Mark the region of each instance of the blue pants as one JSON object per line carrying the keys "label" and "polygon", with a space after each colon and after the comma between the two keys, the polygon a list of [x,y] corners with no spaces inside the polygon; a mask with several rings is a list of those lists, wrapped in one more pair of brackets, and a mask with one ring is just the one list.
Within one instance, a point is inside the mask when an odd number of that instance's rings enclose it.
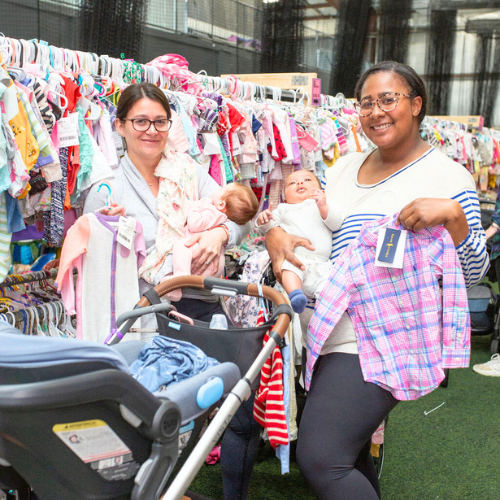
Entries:
{"label": "blue pants", "polygon": [[247,497],[250,478],[257,454],[259,445],[260,435],[262,428],[253,417],[253,408],[255,393],[252,394],[248,401],[244,401],[231,420],[222,440],[221,453],[221,466],[223,482],[224,500],[246,500]]}

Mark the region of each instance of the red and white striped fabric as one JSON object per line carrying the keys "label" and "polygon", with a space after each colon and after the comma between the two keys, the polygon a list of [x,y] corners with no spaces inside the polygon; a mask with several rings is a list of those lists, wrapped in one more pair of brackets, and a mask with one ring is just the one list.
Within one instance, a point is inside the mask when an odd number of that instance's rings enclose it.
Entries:
{"label": "red and white striped fabric", "polygon": [[[279,445],[287,445],[289,442],[289,438],[284,404],[283,373],[283,361],[280,349],[277,345],[261,370],[261,379],[259,389],[257,390],[254,405],[254,419],[265,428],[266,428],[271,445],[275,448]],[[269,339],[269,333],[267,332],[264,337],[264,345]]]}

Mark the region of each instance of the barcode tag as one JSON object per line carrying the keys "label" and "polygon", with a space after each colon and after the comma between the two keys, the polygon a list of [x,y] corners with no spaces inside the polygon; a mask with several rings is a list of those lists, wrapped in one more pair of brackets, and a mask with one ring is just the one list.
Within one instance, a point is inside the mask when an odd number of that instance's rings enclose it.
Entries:
{"label": "barcode tag", "polygon": [[131,217],[126,217],[120,216],[119,221],[118,232],[116,241],[131,251],[134,240],[134,237],[136,224],[136,220]]}
{"label": "barcode tag", "polygon": [[78,113],[73,113],[68,116],[69,117],[61,118],[58,120],[57,124],[59,147],[66,147],[75,146],[79,145],[78,117]]}

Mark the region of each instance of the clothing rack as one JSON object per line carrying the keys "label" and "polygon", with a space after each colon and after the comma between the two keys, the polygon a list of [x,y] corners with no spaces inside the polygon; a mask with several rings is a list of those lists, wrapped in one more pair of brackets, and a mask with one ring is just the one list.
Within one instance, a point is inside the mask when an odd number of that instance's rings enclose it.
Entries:
{"label": "clothing rack", "polygon": [[42,281],[55,278],[58,270],[54,269],[49,271],[44,271],[30,272],[25,274],[19,275],[8,275],[3,282],[0,283],[0,288],[10,287],[21,284],[26,283],[30,283]]}
{"label": "clothing rack", "polygon": [[[33,289],[30,293],[34,293],[37,300],[38,304],[25,305],[17,310],[11,310],[0,313],[0,318],[27,334],[54,336],[75,337],[76,331],[70,323],[70,319],[66,314],[65,308],[63,303],[59,296],[54,293],[53,295],[44,290],[45,297],[38,295],[38,297]],[[13,288],[19,285],[31,283],[36,283],[48,280],[53,280],[57,274],[57,269],[47,271],[41,271],[28,273],[21,275],[10,275],[0,284],[0,288]],[[9,299],[9,295],[5,295],[3,300]],[[40,324],[40,328],[36,327]]]}
{"label": "clothing rack", "polygon": [[[8,322],[14,326],[20,323],[24,323],[30,318],[27,315],[26,310],[31,309],[37,314],[38,318],[42,318],[47,315],[47,311],[45,308],[48,306],[37,306],[33,305],[19,310],[10,312],[0,313],[0,317],[2,317]],[[64,307],[62,301],[58,300],[58,301],[47,302],[47,304],[57,304],[61,307],[61,311],[64,311]],[[8,320],[12,317],[15,319],[14,323]]]}
{"label": "clothing rack", "polygon": [[[244,81],[233,75],[224,75],[220,77],[209,77],[204,70],[192,76],[191,80],[183,80],[174,74],[167,76],[152,64],[142,64],[132,60],[123,60],[93,53],[60,48],[43,41],[18,39],[2,36],[0,38],[0,51],[1,59],[8,65],[22,68],[30,64],[38,64],[47,68],[47,73],[52,69],[56,71],[68,70],[79,73],[88,73],[124,84],[124,74],[131,71],[131,65],[136,65],[140,70],[135,69],[135,80],[152,82],[161,88],[175,91],[185,86],[193,84],[202,86],[204,90],[218,91],[245,99],[250,99],[255,97],[279,99],[283,98],[296,100],[305,99],[309,102],[312,78],[317,77],[316,73],[296,74],[284,74],[291,75],[291,85],[280,84],[274,86],[271,81],[263,85],[256,81]],[[298,84],[293,82],[293,77]]]}
{"label": "clothing rack", "polygon": [[466,125],[470,129],[481,131],[483,128],[484,121],[484,117],[477,115],[466,115],[464,116],[435,116],[431,117],[436,119],[459,123]]}

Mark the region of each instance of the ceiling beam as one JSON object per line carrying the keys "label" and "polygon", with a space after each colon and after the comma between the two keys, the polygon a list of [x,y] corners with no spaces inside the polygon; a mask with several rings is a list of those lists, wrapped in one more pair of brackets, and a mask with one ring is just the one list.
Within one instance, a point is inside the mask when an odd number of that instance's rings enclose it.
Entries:
{"label": "ceiling beam", "polygon": [[490,34],[494,32],[499,33],[500,31],[500,20],[496,19],[480,19],[476,20],[472,19],[467,20],[465,30],[467,33]]}
{"label": "ceiling beam", "polygon": [[500,0],[476,0],[478,1],[470,0],[463,1],[449,0],[433,0],[430,4],[430,10],[456,10],[487,9],[491,9],[500,8]]}
{"label": "ceiling beam", "polygon": [[335,15],[319,15],[317,16],[309,16],[304,18],[304,21],[325,20],[337,18],[337,16]]}
{"label": "ceiling beam", "polygon": [[338,10],[339,10],[340,6],[340,0],[325,0],[328,4]]}
{"label": "ceiling beam", "polygon": [[307,4],[299,8],[304,9],[316,9],[320,8],[331,7],[331,4],[327,3],[323,3],[319,4]]}

